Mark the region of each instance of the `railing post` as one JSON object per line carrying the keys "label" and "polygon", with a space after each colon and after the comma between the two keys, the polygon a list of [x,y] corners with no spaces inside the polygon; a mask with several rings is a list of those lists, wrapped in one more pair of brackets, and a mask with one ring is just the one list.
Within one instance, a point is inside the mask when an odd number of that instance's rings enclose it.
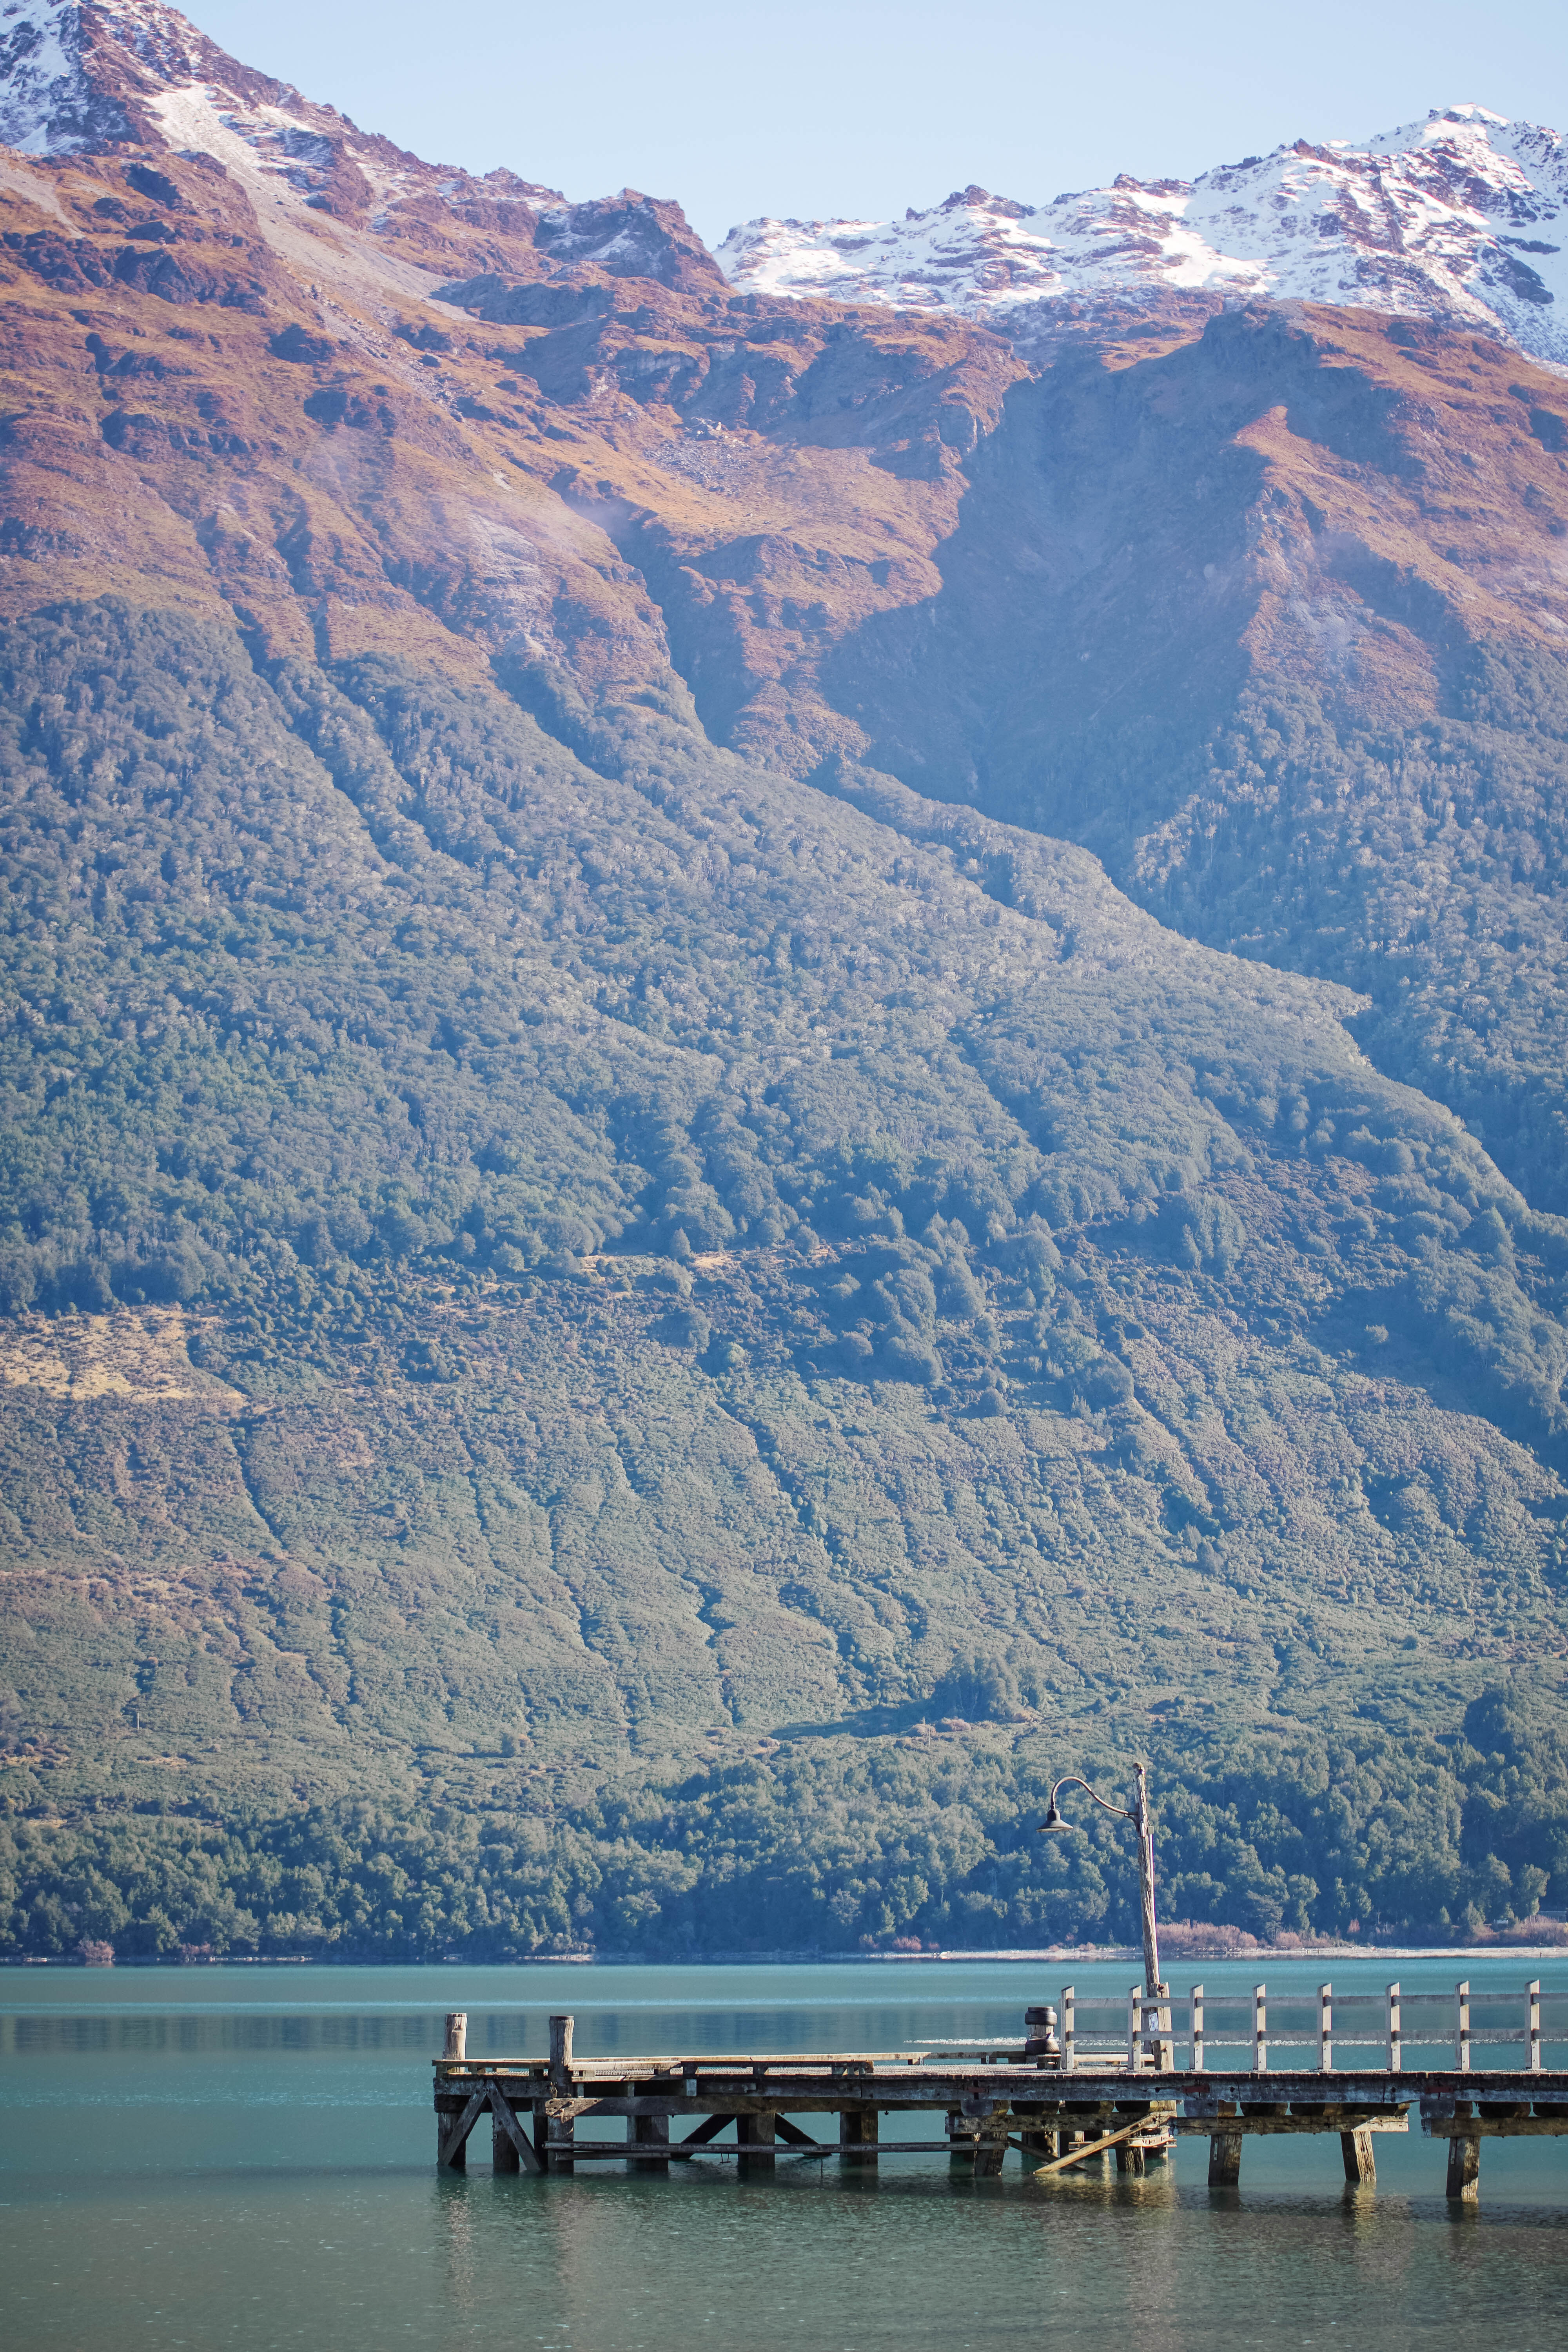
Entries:
{"label": "railing post", "polygon": [[1063,1988],[1061,1995],[1061,2020],[1062,2069],[1063,2073],[1072,2073],[1075,2068],[1075,1988],[1070,1984]]}
{"label": "railing post", "polygon": [[1326,2074],[1333,2071],[1333,2025],[1331,1984],[1326,1983],[1319,1987],[1318,2060],[1320,2072]]}
{"label": "railing post", "polygon": [[1529,2071],[1541,2071],[1542,2062],[1541,1990],[1539,1980],[1532,1980],[1528,1987],[1528,2038],[1527,2066]]}
{"label": "railing post", "polygon": [[1387,1987],[1387,2067],[1390,2072],[1402,2071],[1402,2042],[1400,1985],[1395,1981]]}
{"label": "railing post", "polygon": [[1158,2003],[1155,2021],[1157,2035],[1157,2065],[1161,2071],[1173,2071],[1174,2063],[1173,2026],[1169,1983],[1162,1979],[1157,1986]]}
{"label": "railing post", "polygon": [[1457,2071],[1467,2072],[1470,2070],[1471,2055],[1471,2042],[1468,1981],[1465,1980],[1456,1986],[1455,2063]]}
{"label": "railing post", "polygon": [[450,2012],[446,2015],[444,2057],[447,2060],[462,2061],[466,2059],[467,2012]]}
{"label": "railing post", "polygon": [[1191,2060],[1192,2071],[1197,2073],[1205,2071],[1204,1987],[1199,1983],[1191,1988]]}
{"label": "railing post", "polygon": [[1253,1999],[1254,2006],[1252,2041],[1252,2070],[1255,2074],[1268,2071],[1268,2039],[1266,1986],[1261,1984],[1255,1987]]}
{"label": "railing post", "polygon": [[1143,1989],[1141,1984],[1130,1988],[1128,2001],[1128,2071],[1136,2071],[1139,2065]]}

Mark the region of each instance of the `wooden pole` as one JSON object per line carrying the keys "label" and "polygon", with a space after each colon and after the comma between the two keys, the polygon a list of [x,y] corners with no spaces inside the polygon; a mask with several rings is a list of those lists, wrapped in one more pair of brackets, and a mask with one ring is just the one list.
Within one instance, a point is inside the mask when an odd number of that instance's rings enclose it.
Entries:
{"label": "wooden pole", "polygon": [[668,2173],[670,2138],[668,2116],[633,2116],[627,2119],[627,2141],[637,2151],[630,2167],[634,2171]]}
{"label": "wooden pole", "polygon": [[1136,1789],[1135,1822],[1139,1836],[1140,1881],[1144,1982],[1152,1990],[1157,1989],[1162,1981],[1157,1934],[1152,1817],[1148,1793],[1146,1764],[1141,1762],[1135,1767]]}
{"label": "wooden pole", "polygon": [[879,2126],[879,2112],[873,2107],[857,2107],[841,2110],[839,2116],[839,2153],[841,2162],[851,2167],[875,2166],[879,2160],[878,2146]]}
{"label": "wooden pole", "polygon": [[1200,1982],[1191,1988],[1191,2050],[1192,2071],[1197,2074],[1205,2071],[1204,1987]]}
{"label": "wooden pole", "polygon": [[466,2061],[466,2032],[468,2021],[466,2012],[448,2012],[446,2017],[443,2058],[452,2061]]}
{"label": "wooden pole", "polygon": [[1541,1990],[1540,1980],[1532,1980],[1528,1987],[1527,2064],[1529,2071],[1541,2072],[1542,2059]]}
{"label": "wooden pole", "polygon": [[1402,2061],[1401,1993],[1399,1983],[1394,1982],[1387,1987],[1387,2067],[1390,2072],[1401,2072]]}
{"label": "wooden pole", "polygon": [[1345,2179],[1352,2185],[1375,2186],[1376,2176],[1373,2137],[1370,2129],[1363,2126],[1340,2135]]}
{"label": "wooden pole", "polygon": [[1242,2133],[1238,2130],[1212,2133],[1209,2141],[1209,2160],[1207,2184],[1210,2189],[1231,2189],[1238,2187],[1242,2148]]}
{"label": "wooden pole", "polygon": [[550,2017],[550,2070],[552,2085],[562,2093],[571,2090],[574,2019],[568,2014]]}
{"label": "wooden pole", "polygon": [[1076,2058],[1075,2046],[1075,1988],[1070,1983],[1062,1989],[1061,2005],[1062,2072],[1069,2074],[1075,2070]]}
{"label": "wooden pole", "polygon": [[1319,1987],[1319,2017],[1318,2040],[1319,2071],[1325,2074],[1333,2072],[1333,2024],[1331,1984],[1326,1983]]}
{"label": "wooden pole", "polygon": [[1455,2062],[1457,2071],[1467,2072],[1470,2070],[1471,2044],[1468,1980],[1457,1984],[1455,1996],[1456,2001]]}
{"label": "wooden pole", "polygon": [[1252,2040],[1252,2072],[1256,2074],[1267,2072],[1268,2067],[1268,2047],[1267,1999],[1265,1985],[1259,1984],[1254,1988],[1254,2009]]}

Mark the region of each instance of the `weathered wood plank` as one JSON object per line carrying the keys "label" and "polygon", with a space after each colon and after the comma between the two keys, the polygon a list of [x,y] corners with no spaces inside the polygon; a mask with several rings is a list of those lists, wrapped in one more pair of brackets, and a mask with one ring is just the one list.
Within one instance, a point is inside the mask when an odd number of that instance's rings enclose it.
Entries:
{"label": "weathered wood plank", "polygon": [[1340,2134],[1344,2173],[1347,2182],[1355,2185],[1373,2186],[1376,2179],[1375,2155],[1371,2130],[1364,2125]]}

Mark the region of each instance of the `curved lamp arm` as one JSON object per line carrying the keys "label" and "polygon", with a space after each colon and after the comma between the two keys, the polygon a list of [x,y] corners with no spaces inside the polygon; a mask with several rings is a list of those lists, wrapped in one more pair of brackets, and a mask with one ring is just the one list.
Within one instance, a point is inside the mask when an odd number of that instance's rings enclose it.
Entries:
{"label": "curved lamp arm", "polygon": [[1080,1787],[1099,1807],[1118,1817],[1124,1818],[1139,1825],[1139,1818],[1136,1812],[1112,1805],[1100,1796],[1081,1776],[1067,1775],[1058,1780],[1050,1790],[1047,1816],[1037,1833],[1048,1833],[1064,1825],[1057,1805],[1057,1794],[1063,1786],[1075,1785]]}

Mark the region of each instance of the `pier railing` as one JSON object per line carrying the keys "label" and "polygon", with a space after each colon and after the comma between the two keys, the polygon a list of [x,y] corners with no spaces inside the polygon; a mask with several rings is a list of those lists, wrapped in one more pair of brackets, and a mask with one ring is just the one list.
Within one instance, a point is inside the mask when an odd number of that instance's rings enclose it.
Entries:
{"label": "pier railing", "polygon": [[[1156,1995],[1135,1984],[1124,1997],[1078,1997],[1070,1985],[1061,1990],[1058,2015],[1064,2064],[1104,2065],[1120,2053],[1132,2065],[1158,2063],[1204,2072],[1218,2057],[1226,2072],[1235,2071],[1237,2050],[1247,2053],[1251,2072],[1268,2072],[1282,2053],[1310,2053],[1306,2066],[1333,2072],[1338,2051],[1361,2066],[1378,2063],[1400,2072],[1407,2051],[1443,2052],[1455,2071],[1471,2071],[1481,2051],[1510,2053],[1493,2062],[1508,2069],[1521,2063],[1512,2053],[1522,2049],[1524,2071],[1540,2071],[1543,2042],[1568,2044],[1568,1993],[1542,1997],[1539,1979],[1522,1989],[1488,1989],[1478,1994],[1463,1980],[1450,1991],[1404,1993],[1396,1981],[1377,1993],[1336,1994],[1329,1982],[1311,1993],[1271,1997],[1262,1982],[1247,1994],[1207,1995],[1200,1983],[1179,1994],[1163,1986]],[[1298,2070],[1303,2062],[1293,2055],[1284,2063]]]}

